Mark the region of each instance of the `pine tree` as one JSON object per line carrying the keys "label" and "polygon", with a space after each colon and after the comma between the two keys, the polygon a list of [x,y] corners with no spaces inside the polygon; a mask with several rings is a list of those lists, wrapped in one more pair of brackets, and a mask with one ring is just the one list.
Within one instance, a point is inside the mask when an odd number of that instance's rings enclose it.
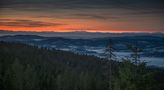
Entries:
{"label": "pine tree", "polygon": [[5,84],[6,82],[9,86],[6,87],[6,89],[10,89],[9,88],[13,90],[23,90],[23,81],[24,83],[23,77],[24,79],[23,68],[24,68],[22,64],[20,63],[18,59],[15,59],[15,60],[12,64],[8,69],[6,73],[6,77],[7,76],[5,80]]}
{"label": "pine tree", "polygon": [[134,45],[127,45],[127,46],[132,53],[131,55],[132,61],[135,65],[139,65],[141,62],[140,58],[140,54],[142,51],[143,50],[138,47]]}
{"label": "pine tree", "polygon": [[141,90],[143,89],[141,85],[139,84],[143,82],[141,81],[144,80],[143,75],[144,75],[145,63],[141,62],[140,58],[140,54],[142,50],[135,46],[129,45],[128,46],[128,47],[131,51],[132,53],[130,57],[130,58],[123,59],[123,61],[120,66],[119,68],[117,80],[116,78],[115,83],[115,89],[113,90]]}
{"label": "pine tree", "polygon": [[109,65],[109,90],[112,90],[112,83],[114,76],[113,78],[113,73],[112,68],[113,70],[112,65],[114,63],[112,63],[116,58],[115,54],[114,53],[113,43],[111,39],[110,38],[106,48],[106,52],[105,55],[106,53],[106,58],[108,61],[107,62],[108,64],[106,65]]}
{"label": "pine tree", "polygon": [[36,71],[35,73],[33,69],[28,63],[24,71],[24,82],[25,80],[24,90],[34,90],[35,88],[35,86],[36,88],[38,83],[37,80]]}

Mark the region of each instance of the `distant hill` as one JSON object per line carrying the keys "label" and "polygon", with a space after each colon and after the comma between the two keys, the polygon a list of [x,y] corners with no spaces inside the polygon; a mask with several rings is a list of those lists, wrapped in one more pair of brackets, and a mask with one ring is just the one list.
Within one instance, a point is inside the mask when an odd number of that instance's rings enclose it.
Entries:
{"label": "distant hill", "polygon": [[[46,37],[34,35],[18,35],[10,36],[12,35],[8,35],[6,36],[2,36],[0,37],[0,41],[13,42],[19,42],[28,44],[33,45],[44,47],[53,48],[66,51],[71,51],[76,53],[92,55],[99,56],[103,55],[104,51],[104,50],[106,47],[109,39],[112,39],[114,43],[114,48],[116,48],[116,51],[121,52],[126,52],[128,51],[127,44],[137,45],[139,48],[143,49],[143,55],[145,56],[164,57],[163,52],[164,54],[164,37],[162,36],[151,35],[133,36],[127,36],[109,37],[99,38],[81,39],[73,39],[61,37]],[[161,53],[157,55],[156,55],[155,52]]]}
{"label": "distant hill", "polygon": [[129,36],[146,36],[144,35],[151,36],[164,36],[164,33],[156,32],[158,33],[145,33],[147,32],[143,33],[130,33],[132,32],[126,33],[108,33],[92,32],[79,31],[71,32],[28,32],[14,31],[0,30],[0,36],[11,35],[35,35],[45,37],[60,37],[72,39],[89,39],[98,38],[113,37]]}

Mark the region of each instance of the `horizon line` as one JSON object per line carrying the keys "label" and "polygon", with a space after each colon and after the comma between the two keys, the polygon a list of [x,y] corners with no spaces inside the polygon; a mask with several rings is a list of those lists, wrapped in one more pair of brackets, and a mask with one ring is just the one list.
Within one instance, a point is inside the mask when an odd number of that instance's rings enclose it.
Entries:
{"label": "horizon line", "polygon": [[120,31],[122,32],[118,31],[73,31],[75,30],[69,31],[20,31],[6,30],[0,30],[0,31],[9,32],[20,32],[31,33],[29,32],[34,33],[69,33],[80,32],[84,33],[82,32],[91,33],[121,33],[119,34],[128,33],[137,33],[135,34],[140,33],[151,33],[149,34],[154,33],[162,33],[163,35],[164,32],[161,32],[157,31],[159,32],[152,31],[154,32],[142,31]]}

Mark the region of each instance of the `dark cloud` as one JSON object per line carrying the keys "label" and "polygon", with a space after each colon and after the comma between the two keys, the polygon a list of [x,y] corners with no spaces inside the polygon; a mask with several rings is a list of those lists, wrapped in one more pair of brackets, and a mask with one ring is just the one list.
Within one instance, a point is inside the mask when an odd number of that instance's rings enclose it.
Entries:
{"label": "dark cloud", "polygon": [[95,7],[102,8],[100,7],[106,8],[110,7],[119,8],[127,8],[140,9],[138,8],[143,9],[150,9],[155,8],[153,9],[157,8],[155,9],[163,8],[164,1],[162,0],[1,0],[1,5],[5,6],[6,5],[13,5],[26,4],[30,6],[30,5],[35,4],[36,6],[41,5],[46,5],[48,7],[52,5],[57,8],[59,7],[60,8],[64,7],[66,8],[70,7],[68,8],[73,8],[77,7],[82,8]]}
{"label": "dark cloud", "polygon": [[28,27],[39,27],[50,26],[54,26],[65,25],[60,23],[55,23],[43,22],[39,21],[27,20],[20,20],[14,19],[16,20],[12,19],[0,19],[0,26],[15,26]]}
{"label": "dark cloud", "polygon": [[[134,11],[134,14],[162,14],[163,16],[164,10],[164,0],[1,0],[0,3],[0,9],[6,8],[10,8],[14,9],[14,8],[23,10],[24,11],[39,11],[43,10],[47,11],[50,10],[71,9],[114,9],[125,9]],[[94,16],[98,18],[104,18],[101,16],[102,17],[97,16]],[[132,13],[129,14],[133,14],[133,11]]]}
{"label": "dark cloud", "polygon": [[95,19],[99,19],[103,20],[110,19],[118,19],[120,17],[106,15],[98,14],[73,14],[73,16],[75,16],[83,18],[90,19],[90,18],[93,19],[91,18]]}
{"label": "dark cloud", "polygon": [[134,15],[146,15],[155,14],[162,15],[163,17],[164,13],[163,10],[142,10],[138,11],[134,11],[127,14]]}

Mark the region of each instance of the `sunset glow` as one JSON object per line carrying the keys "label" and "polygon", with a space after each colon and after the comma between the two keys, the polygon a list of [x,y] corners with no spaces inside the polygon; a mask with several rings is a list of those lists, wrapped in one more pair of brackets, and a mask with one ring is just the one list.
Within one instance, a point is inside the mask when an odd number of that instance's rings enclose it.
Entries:
{"label": "sunset glow", "polygon": [[[84,2],[86,2],[90,3],[92,1],[80,0],[78,1],[83,3],[76,6],[77,2],[71,1],[67,3],[63,2],[66,0],[56,1],[59,3],[57,4],[50,0],[44,2],[40,2],[40,4],[35,4],[38,2],[30,1],[27,4],[28,0],[24,0],[20,2],[19,1],[14,3],[12,2],[5,2],[9,4],[4,4],[0,9],[0,30],[18,31],[22,31],[47,32],[71,32],[76,31],[97,32],[130,32],[164,32],[164,28],[163,25],[164,21],[164,17],[162,9],[160,9],[160,4],[155,7],[151,6],[153,2],[148,3],[151,5],[145,6],[146,5],[141,6],[131,7],[131,3],[127,4],[126,3],[124,7],[119,6],[117,3],[110,4],[110,1],[103,1],[109,3],[109,5],[104,3],[95,3],[85,5]],[[135,2],[137,5],[141,2]],[[110,5],[114,7],[109,7]]]}

